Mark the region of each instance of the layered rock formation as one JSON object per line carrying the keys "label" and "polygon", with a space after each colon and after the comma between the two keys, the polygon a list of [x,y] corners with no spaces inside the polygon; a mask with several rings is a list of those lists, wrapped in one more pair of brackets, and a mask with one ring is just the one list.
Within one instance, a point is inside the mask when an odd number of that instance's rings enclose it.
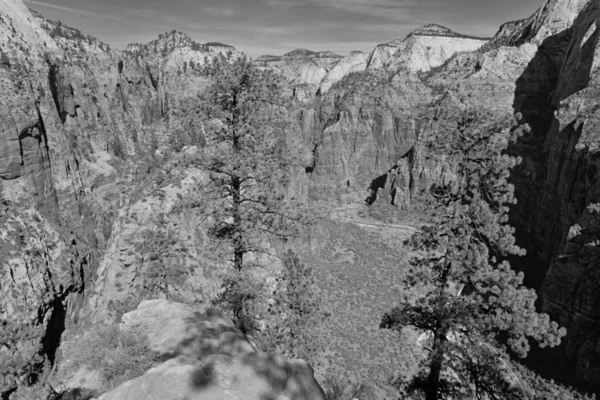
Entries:
{"label": "layered rock formation", "polygon": [[[112,226],[123,207],[145,182],[139,176],[142,164],[150,171],[145,159],[151,160],[157,146],[168,139],[166,118],[175,110],[176,101],[169,105],[169,92],[181,97],[192,93],[179,90],[190,80],[202,81],[189,62],[195,60],[200,64],[219,55],[237,57],[241,54],[229,46],[215,43],[203,45],[197,50],[194,44],[179,34],[164,35],[157,43],[170,42],[169,55],[155,57],[149,47],[139,46],[139,52],[120,52],[79,31],[49,20],[29,10],[20,0],[1,0],[0,5],[0,88],[0,106],[2,118],[0,125],[0,198],[6,208],[2,215],[6,218],[0,283],[3,299],[0,308],[0,319],[10,325],[15,323],[30,324],[40,328],[32,339],[51,362],[65,325],[90,316],[91,312],[85,301],[92,296],[98,268],[115,254],[104,250],[113,243],[109,239],[121,225]],[[178,74],[177,69],[187,61],[188,71]],[[106,310],[106,302],[95,300],[92,304],[102,304]],[[10,389],[2,386],[0,392]]]}
{"label": "layered rock formation", "polygon": [[241,52],[231,46],[219,43],[213,43],[199,44],[184,33],[176,31],[159,35],[158,39],[145,44],[130,44],[123,54],[127,61],[142,71],[148,72],[158,93],[162,112],[170,116],[169,111],[176,109],[181,100],[196,94],[207,84],[207,80],[201,72],[203,67],[218,57],[224,57],[230,61],[244,56]]}
{"label": "layered rock formation", "polygon": [[268,55],[257,58],[253,63],[258,67],[272,70],[283,75],[293,88],[294,98],[302,102],[307,102],[313,100],[321,84],[333,67],[337,65],[343,57],[331,52],[315,52],[305,49],[297,49],[280,57]]}
{"label": "layered rock formation", "polygon": [[[529,19],[503,25],[495,37],[475,51],[456,53],[435,70],[417,74],[407,72],[412,64],[405,52],[398,65],[394,64],[393,46],[380,46],[373,52],[367,72],[347,76],[327,92],[318,106],[306,107],[301,112],[305,144],[313,147],[314,160],[310,170],[316,186],[358,186],[361,191],[373,180],[371,189],[386,188],[395,192],[393,198],[401,204],[421,187],[451,179],[453,168],[451,160],[434,159],[421,145],[429,140],[428,126],[414,106],[431,104],[445,109],[470,107],[493,110],[498,114],[522,113],[524,122],[531,124],[532,132],[521,139],[511,150],[524,159],[514,176],[519,204],[513,211],[513,224],[517,225],[519,243],[528,249],[528,259],[514,262],[527,273],[529,283],[541,289],[543,310],[559,320],[569,331],[560,355],[545,370],[550,376],[597,391],[598,329],[597,277],[593,271],[594,259],[590,254],[594,241],[590,239],[581,256],[555,257],[570,253],[565,248],[570,227],[582,218],[586,219],[586,206],[596,202],[597,139],[594,135],[596,106],[595,72],[597,68],[596,51],[598,40],[598,2],[549,0]],[[544,366],[553,355],[543,354],[536,362]]]}
{"label": "layered rock formation", "polygon": [[[530,255],[523,267],[533,285],[542,287],[542,307],[570,331],[561,352],[550,364],[544,356],[539,363],[559,372],[555,377],[598,391],[600,322],[596,255],[597,217],[593,204],[597,204],[597,57],[600,4],[597,0],[548,0],[532,17],[503,25],[492,40],[466,37],[435,25],[427,25],[403,39],[380,45],[369,55],[356,51],[345,57],[326,52],[294,51],[281,57],[264,56],[254,61],[259,67],[277,70],[290,82],[295,98],[304,105],[299,109],[302,145],[313,154],[306,167],[315,188],[351,187],[368,197],[367,189],[390,191],[395,204],[407,204],[420,189],[453,180],[454,161],[436,157],[426,150],[433,132],[422,110],[478,108],[509,114],[518,111],[534,130],[510,150],[524,159],[514,177],[519,203],[512,213],[520,243]],[[139,247],[150,234],[178,232],[177,242],[188,248],[202,238],[195,216],[166,216],[178,196],[184,196],[190,183],[205,179],[198,170],[177,171],[176,176],[163,177],[164,183],[141,179],[139,173],[151,170],[160,142],[176,119],[177,104],[209,83],[198,70],[215,56],[238,58],[242,54],[229,46],[216,43],[199,44],[180,32],[171,32],[150,43],[132,45],[122,53],[82,33],[29,12],[20,0],[0,0],[0,115],[0,198],[5,205],[0,241],[5,256],[0,277],[0,319],[32,321],[44,328],[45,354],[51,356],[59,339],[51,334],[69,318],[74,319],[87,296],[92,301],[86,315],[103,321],[119,315],[128,305],[128,296],[148,290],[151,273]],[[171,295],[183,301],[200,303],[210,298],[216,287],[215,265],[198,265],[203,256],[195,250],[180,257],[178,287],[166,287]],[[141,378],[142,383],[188,368],[170,363]],[[27,309],[18,305],[32,298]],[[143,169],[138,162],[147,156]]]}
{"label": "layered rock formation", "polygon": [[459,52],[472,52],[486,44],[489,39],[472,37],[457,33],[447,28],[434,24],[428,24],[412,32],[404,39],[397,39],[377,46],[371,54],[368,65],[368,69],[389,69],[395,71],[402,69],[407,69],[413,71],[427,71],[441,65],[452,56]]}

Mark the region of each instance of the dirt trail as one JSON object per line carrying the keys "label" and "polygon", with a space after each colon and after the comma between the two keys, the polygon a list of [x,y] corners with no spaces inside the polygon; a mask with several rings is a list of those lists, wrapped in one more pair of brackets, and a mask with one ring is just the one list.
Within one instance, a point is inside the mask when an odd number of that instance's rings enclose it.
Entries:
{"label": "dirt trail", "polygon": [[358,215],[359,211],[364,210],[366,214],[367,206],[357,204],[353,204],[335,209],[329,212],[329,218],[332,220],[346,223],[350,223],[365,227],[369,227],[399,230],[409,233],[416,232],[417,228],[411,225],[399,224],[388,224],[377,222],[370,222],[369,220]]}

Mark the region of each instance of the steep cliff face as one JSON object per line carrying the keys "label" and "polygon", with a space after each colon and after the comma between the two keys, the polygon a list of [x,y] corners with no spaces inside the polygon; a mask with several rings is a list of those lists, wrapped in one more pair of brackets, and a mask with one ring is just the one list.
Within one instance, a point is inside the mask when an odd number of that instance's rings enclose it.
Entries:
{"label": "steep cliff face", "polygon": [[176,31],[159,35],[158,39],[145,44],[130,44],[125,51],[122,56],[127,62],[137,66],[137,71],[147,71],[157,92],[162,113],[167,116],[178,107],[180,100],[195,95],[205,87],[207,82],[201,72],[202,68],[216,58],[221,56],[231,60],[243,57],[243,53],[231,46],[219,43],[209,43],[201,44],[196,42],[184,33]]}
{"label": "steep cliff face", "polygon": [[441,65],[452,56],[459,52],[468,52],[475,51],[486,43],[489,39],[471,37],[459,34],[447,28],[434,24],[428,24],[410,33],[405,39],[392,41],[378,46],[371,52],[368,68],[373,69],[385,68],[395,71],[405,68],[412,71],[427,71]]}
{"label": "steep cliff face", "polygon": [[349,74],[356,72],[361,72],[366,69],[368,58],[368,54],[358,51],[354,51],[342,59],[326,74],[319,87],[319,94],[324,95],[335,84]]}
{"label": "steep cliff face", "polygon": [[[87,293],[82,288],[91,283],[125,192],[123,188],[130,165],[146,146],[148,125],[160,124],[162,116],[157,93],[149,73],[104,44],[78,31],[31,13],[20,0],[2,0],[0,4],[0,44],[2,49],[0,72],[0,107],[2,118],[0,125],[0,197],[8,206],[4,237],[11,253],[2,258],[0,285],[3,291],[2,318],[10,324],[19,321],[40,327],[38,341],[43,343],[43,352],[55,351],[66,322],[77,319]],[[11,238],[20,231],[16,241]]]}
{"label": "steep cliff face", "polygon": [[544,151],[547,160],[541,195],[538,199],[539,212],[532,220],[532,230],[543,244],[538,247],[541,256],[551,264],[543,286],[543,310],[558,318],[569,331],[563,354],[559,357],[562,377],[572,382],[597,392],[600,388],[598,373],[600,369],[600,301],[599,294],[600,280],[597,271],[597,204],[600,198],[600,188],[597,171],[600,165],[597,155],[599,146],[597,101],[599,82],[596,74],[600,63],[599,42],[600,2],[592,0],[574,22],[572,37],[552,101],[556,110],[544,144]]}

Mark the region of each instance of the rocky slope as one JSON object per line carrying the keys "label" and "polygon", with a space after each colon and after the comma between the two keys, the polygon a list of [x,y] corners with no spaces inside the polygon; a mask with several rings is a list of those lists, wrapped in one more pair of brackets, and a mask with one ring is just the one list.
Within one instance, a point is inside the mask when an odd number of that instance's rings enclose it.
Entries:
{"label": "rocky slope", "polygon": [[203,66],[211,62],[216,58],[221,56],[231,60],[242,57],[242,53],[231,46],[219,43],[211,43],[201,44],[196,42],[184,33],[175,30],[168,33],[162,34],[157,39],[145,44],[129,44],[123,55],[127,61],[143,71],[147,71],[151,77],[159,96],[161,109],[165,114],[169,115],[169,110],[177,109],[180,101],[185,98],[195,95],[206,85],[207,81],[201,72]]}
{"label": "rocky slope", "polygon": [[[0,196],[2,211],[0,301],[0,320],[8,326],[32,326],[31,344],[24,360],[41,352],[53,363],[65,326],[96,318],[112,318],[121,298],[115,294],[112,309],[105,294],[121,284],[123,262],[143,280],[144,275],[136,255],[128,256],[120,262],[120,250],[130,244],[126,239],[115,249],[115,241],[127,235],[129,217],[140,227],[151,231],[162,222],[160,208],[165,204],[152,195],[162,195],[157,179],[165,181],[157,167],[165,158],[156,153],[170,137],[164,133],[171,132],[169,118],[177,108],[177,100],[202,88],[201,84],[190,85],[189,81],[206,82],[196,71],[198,65],[220,55],[238,58],[242,54],[228,46],[216,43],[198,46],[180,33],[167,34],[147,45],[132,46],[128,52],[120,52],[81,32],[33,13],[19,0],[1,0],[0,5],[0,113]],[[152,218],[132,216],[148,195],[157,215]],[[11,391],[22,376],[9,374],[0,384],[0,392]],[[10,360],[18,349],[10,347],[1,349],[0,359]],[[153,49],[166,47],[167,55],[155,54]],[[195,91],[183,92],[181,87],[195,87]],[[94,290],[96,280],[105,292]]]}
{"label": "rocky slope", "polygon": [[166,360],[148,371],[142,376],[127,382],[98,398],[98,400],[122,400],[155,399],[159,400],[194,399],[240,399],[257,400],[267,398],[288,398],[302,400],[324,400],[324,393],[314,378],[312,368],[302,360],[288,361],[279,355],[257,352],[255,345],[224,316],[216,310],[197,310],[183,304],[157,300],[142,302],[135,310],[124,315],[120,331],[132,331],[148,338],[150,347]]}
{"label": "rocky slope", "polygon": [[[191,145],[174,157],[162,152],[178,119],[178,104],[209,83],[199,70],[214,57],[241,57],[237,50],[219,43],[199,44],[180,32],[170,32],[147,44],[134,44],[122,53],[78,31],[31,13],[20,0],[0,0],[0,175],[2,274],[0,278],[0,319],[11,322],[20,321],[42,328],[32,349],[54,359],[65,326],[79,320],[114,321],[131,308],[135,299],[156,290],[180,301],[199,304],[211,298],[217,286],[217,266],[198,245],[204,238],[197,216],[180,212],[173,206],[193,185],[204,184],[210,179],[194,168],[178,168],[179,162],[197,150]],[[288,80],[299,103],[300,139],[313,156],[305,168],[312,182],[311,193],[329,197],[339,189],[355,190],[363,199],[382,193],[397,205],[408,204],[420,190],[454,179],[454,161],[430,154],[427,145],[434,133],[424,111],[473,107],[504,113],[520,112],[533,130],[510,150],[524,158],[514,177],[519,203],[512,215],[520,244],[528,249],[528,259],[515,265],[524,269],[531,284],[541,288],[541,306],[570,331],[560,352],[542,353],[534,361],[541,370],[561,380],[600,392],[600,343],[597,256],[598,213],[597,58],[600,1],[596,0],[547,0],[532,17],[503,25],[491,41],[467,37],[435,25],[424,26],[406,38],[380,45],[370,54],[354,52],[344,57],[327,52],[295,51],[281,57],[264,56],[254,61],[257,66],[278,71]],[[177,284],[157,282],[145,243],[172,243],[179,243],[168,255]],[[135,388],[188,366],[169,364],[147,374],[128,387]],[[114,396],[127,396],[128,388],[119,388]],[[2,348],[0,358],[12,356]],[[13,384],[4,382],[2,391]]]}

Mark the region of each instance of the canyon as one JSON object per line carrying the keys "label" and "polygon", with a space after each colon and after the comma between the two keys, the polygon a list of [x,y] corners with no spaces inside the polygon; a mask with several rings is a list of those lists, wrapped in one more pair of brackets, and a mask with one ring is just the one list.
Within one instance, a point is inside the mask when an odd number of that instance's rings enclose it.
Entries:
{"label": "canyon", "polygon": [[[387,201],[406,208],[433,184],[451,183],[455,175],[455,160],[436,157],[428,148],[435,135],[428,115],[439,110],[484,109],[502,115],[518,114],[532,129],[509,150],[523,159],[512,177],[519,203],[512,209],[511,222],[517,229],[517,240],[529,255],[516,263],[539,294],[539,307],[569,331],[560,349],[537,351],[527,360],[541,375],[600,394],[600,273],[597,269],[600,191],[598,180],[598,87],[600,0],[547,0],[532,17],[503,24],[492,39],[465,36],[438,25],[426,25],[403,38],[378,45],[370,52],[355,51],[345,56],[299,48],[282,56],[267,55],[253,60],[256,67],[275,71],[286,80],[297,106],[296,144],[300,153],[306,154],[305,170],[298,173],[296,192],[332,203],[340,193],[352,192],[347,201]],[[135,299],[147,295],[148,268],[143,259],[144,232],[162,230],[187,250],[181,274],[168,290],[178,303],[208,304],[219,287],[218,266],[203,249],[193,245],[206,239],[200,215],[179,213],[173,206],[197,184],[206,184],[212,178],[198,168],[177,168],[178,160],[196,152],[203,131],[185,111],[185,102],[211,83],[201,70],[218,56],[233,60],[244,55],[233,47],[219,43],[199,44],[183,33],[172,31],[147,44],[130,44],[126,50],[116,50],[76,29],[48,20],[18,0],[0,0],[0,243],[2,257],[0,275],[0,320],[37,325],[41,333],[28,340],[43,343],[43,354],[53,361],[59,358],[62,332],[70,325],[115,322],[132,310]],[[310,367],[301,364],[295,377],[314,393],[318,393]],[[237,358],[254,357],[251,345],[243,342]],[[171,365],[151,372],[163,377],[183,366]],[[173,140],[180,140],[179,153],[173,156],[165,150]],[[160,176],[159,163],[171,163],[173,174]],[[73,379],[72,386],[93,383]],[[0,349],[0,356],[11,356],[10,350]],[[182,307],[155,303],[156,307]],[[279,359],[266,361],[288,365]]]}

